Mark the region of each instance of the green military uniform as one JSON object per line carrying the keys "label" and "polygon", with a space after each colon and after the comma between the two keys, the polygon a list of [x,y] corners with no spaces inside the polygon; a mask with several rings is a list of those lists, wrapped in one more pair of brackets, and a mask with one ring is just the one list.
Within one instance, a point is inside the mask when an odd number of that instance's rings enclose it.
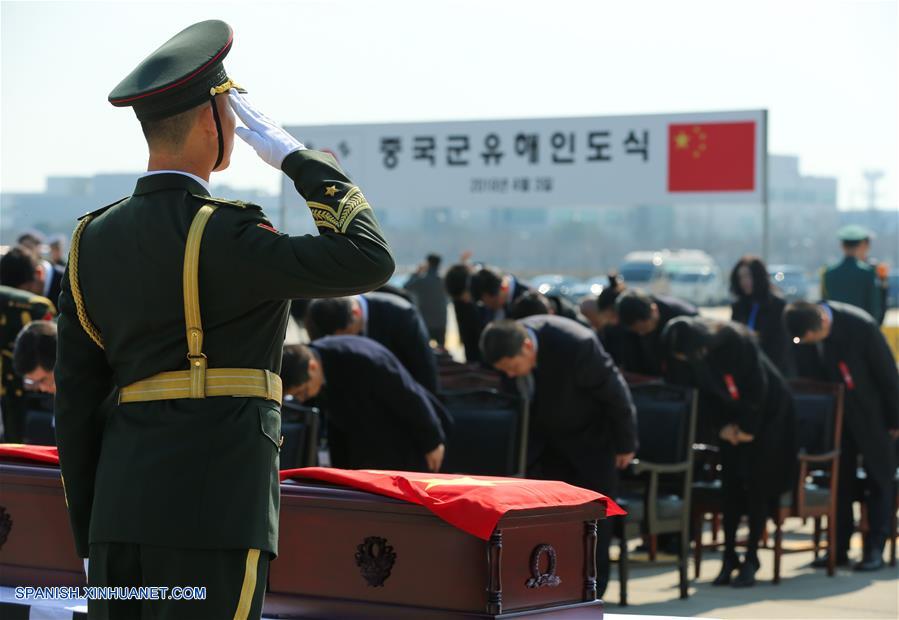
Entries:
{"label": "green military uniform", "polygon": [[[78,554],[91,557],[89,585],[176,584],[209,587],[207,603],[172,610],[171,603],[154,603],[153,617],[234,618],[259,617],[269,561],[278,554],[280,411],[281,386],[278,374],[289,313],[289,299],[357,294],[381,285],[393,274],[394,260],[366,199],[329,154],[299,148],[284,158],[281,167],[308,203],[320,235],[293,237],[275,230],[258,205],[211,198],[203,185],[186,174],[166,173],[140,177],[131,196],[83,218],[75,232],[60,302],[56,408],[58,441],[64,486]],[[192,26],[141,63],[131,86],[141,91],[195,79],[196,67],[222,57],[231,43],[231,30],[222,22],[212,21]],[[182,54],[191,49],[199,56],[179,67],[187,77],[146,78],[164,54]],[[204,67],[199,102],[232,87],[222,68]],[[89,617],[137,617],[140,603],[108,604],[89,601]],[[158,95],[169,114],[173,111],[170,89]],[[159,113],[158,106],[143,102],[137,116]],[[112,392],[115,401],[105,414],[101,404]],[[129,100],[127,89],[119,86],[117,102]]]}
{"label": "green military uniform", "polygon": [[[883,320],[883,299],[882,288],[878,280],[875,266],[847,255],[844,259],[827,267],[822,274],[822,299],[846,303],[865,310],[879,323]],[[859,226],[850,225],[841,229],[838,234],[841,241],[858,242],[870,238],[870,232]]]}
{"label": "green military uniform", "polygon": [[2,441],[9,443],[22,443],[24,431],[25,396],[22,378],[13,372],[13,350],[16,337],[24,326],[35,320],[49,320],[55,316],[56,310],[50,300],[26,291],[6,286],[0,286],[0,378],[0,410],[2,410],[3,436]]}

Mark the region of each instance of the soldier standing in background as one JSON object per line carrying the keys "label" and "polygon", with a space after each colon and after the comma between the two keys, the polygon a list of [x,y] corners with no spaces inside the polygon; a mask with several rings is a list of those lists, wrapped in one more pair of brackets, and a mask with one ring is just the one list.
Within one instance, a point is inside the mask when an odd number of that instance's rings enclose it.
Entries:
{"label": "soldier standing in background", "polygon": [[885,313],[885,282],[883,278],[879,278],[876,267],[868,262],[872,233],[863,227],[856,225],[849,225],[840,229],[838,236],[841,241],[844,254],[843,260],[826,268],[822,275],[822,299],[847,303],[862,309],[872,316],[878,325],[882,324]]}

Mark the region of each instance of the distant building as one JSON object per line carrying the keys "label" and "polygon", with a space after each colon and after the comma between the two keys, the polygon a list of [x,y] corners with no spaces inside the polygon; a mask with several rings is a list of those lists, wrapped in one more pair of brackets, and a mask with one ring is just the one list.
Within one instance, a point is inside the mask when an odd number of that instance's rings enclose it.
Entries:
{"label": "distant building", "polygon": [[[71,233],[79,216],[130,195],[140,172],[127,173],[103,173],[92,176],[52,176],[47,178],[45,192],[0,192],[0,244],[7,245],[12,244],[21,230],[35,228],[47,234],[63,233],[67,235]],[[212,184],[212,195],[251,202],[261,205],[269,216],[278,221],[278,196],[255,190],[242,190],[223,185]]]}

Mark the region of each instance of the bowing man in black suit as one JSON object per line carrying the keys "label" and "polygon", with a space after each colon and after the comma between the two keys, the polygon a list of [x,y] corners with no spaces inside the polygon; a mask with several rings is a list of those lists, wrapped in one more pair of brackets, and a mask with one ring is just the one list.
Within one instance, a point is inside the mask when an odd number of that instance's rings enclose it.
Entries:
{"label": "bowing man in black suit", "polygon": [[[517,321],[505,320],[489,324],[480,338],[483,360],[510,377],[521,377],[532,396],[527,476],[541,479],[555,479],[615,496],[618,478],[616,468],[625,468],[634,457],[637,441],[635,408],[625,381],[592,330],[566,318],[547,315],[535,315]],[[597,550],[598,576],[598,593],[600,597],[608,582],[608,549],[612,526],[607,519],[600,522]]]}
{"label": "bowing man in black suit", "polygon": [[866,499],[869,527],[865,537],[862,561],[855,565],[856,570],[873,571],[883,568],[882,554],[885,541],[896,532],[889,532],[889,520],[893,505],[896,440],[899,436],[899,374],[887,342],[874,319],[867,312],[849,304],[829,301],[818,304],[795,302],[787,306],[784,315],[788,333],[794,338],[797,376],[844,384],[845,389],[843,430],[838,481],[836,562],[839,566],[848,564],[849,543],[854,529],[852,506],[855,490],[858,455],[862,455],[867,478],[868,493]]}
{"label": "bowing man in black suit", "polygon": [[695,306],[677,298],[646,293],[635,289],[627,289],[619,295],[615,301],[615,307],[619,326],[628,332],[622,344],[624,351],[618,352],[613,349],[612,354],[619,366],[626,371],[651,376],[663,376],[665,355],[661,342],[661,333],[671,319],[681,316],[697,316],[699,312]]}
{"label": "bowing man in black suit", "polygon": [[421,314],[413,304],[393,294],[372,292],[362,295],[344,298],[318,299],[311,302],[306,314],[305,325],[311,340],[331,335],[361,335],[377,341],[393,353],[417,382],[433,393],[437,390],[437,371],[436,358],[430,346],[430,339]]}
{"label": "bowing man in black suit", "polygon": [[481,303],[489,312],[489,320],[499,320],[511,317],[512,307],[515,301],[532,289],[511,274],[505,274],[492,268],[484,267],[472,275],[470,283],[471,294],[474,300]]}
{"label": "bowing man in black suit", "polygon": [[357,336],[332,336],[319,339],[310,345],[285,345],[281,373],[285,393],[302,402],[322,395],[327,417],[331,464],[336,467],[355,469],[384,469],[410,471],[439,471],[445,451],[445,432],[450,423],[449,415],[437,399],[415,381],[392,353],[375,341]]}

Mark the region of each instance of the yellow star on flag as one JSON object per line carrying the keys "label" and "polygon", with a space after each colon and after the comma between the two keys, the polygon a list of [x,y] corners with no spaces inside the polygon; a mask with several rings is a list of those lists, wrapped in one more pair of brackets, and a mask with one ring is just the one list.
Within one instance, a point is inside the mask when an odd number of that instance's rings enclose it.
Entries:
{"label": "yellow star on flag", "polygon": [[326,196],[332,197],[336,195],[338,192],[338,188],[334,185],[325,188],[325,192]]}
{"label": "yellow star on flag", "polygon": [[494,486],[501,483],[509,483],[515,481],[503,480],[481,480],[473,478],[469,476],[465,476],[458,478],[446,479],[442,478],[418,479],[412,479],[416,482],[422,482],[427,484],[425,491],[429,490],[433,487],[442,486]]}
{"label": "yellow star on flag", "polygon": [[675,136],[675,144],[678,149],[684,149],[688,147],[690,140],[690,136],[682,131]]}

